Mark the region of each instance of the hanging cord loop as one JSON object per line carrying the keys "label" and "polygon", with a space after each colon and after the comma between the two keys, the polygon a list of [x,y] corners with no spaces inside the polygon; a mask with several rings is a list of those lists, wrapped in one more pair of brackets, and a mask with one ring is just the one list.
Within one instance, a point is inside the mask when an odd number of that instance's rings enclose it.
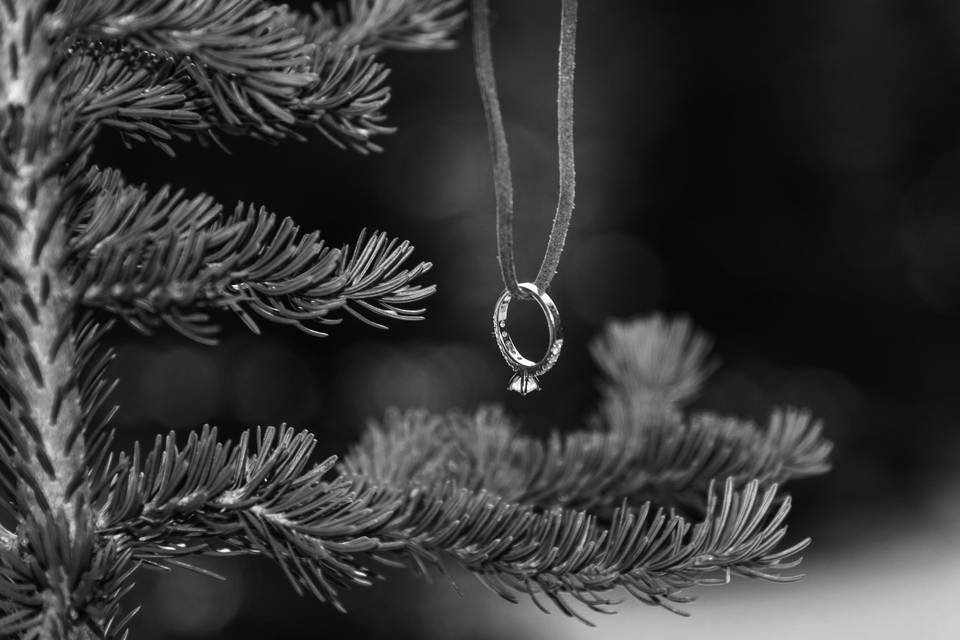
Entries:
{"label": "hanging cord loop", "polygon": [[[498,260],[504,284],[512,296],[525,299],[531,296],[520,287],[516,272],[514,245],[514,199],[510,158],[497,91],[492,55],[490,31],[490,16],[488,0],[473,0],[473,26],[476,72],[485,114],[493,159],[493,169],[496,203]],[[577,18],[577,0],[562,0],[557,102],[558,108],[559,193],[557,207],[545,254],[534,283],[539,290],[546,292],[556,272],[573,212],[575,196],[575,163],[573,134],[575,50]]]}

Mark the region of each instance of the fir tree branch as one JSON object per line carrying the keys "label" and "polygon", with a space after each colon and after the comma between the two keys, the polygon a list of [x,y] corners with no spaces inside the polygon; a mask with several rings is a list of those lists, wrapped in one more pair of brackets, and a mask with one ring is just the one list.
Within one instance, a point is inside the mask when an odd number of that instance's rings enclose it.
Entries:
{"label": "fir tree branch", "polygon": [[248,84],[262,84],[265,89],[279,94],[307,84],[312,80],[301,68],[306,62],[311,48],[296,28],[294,17],[285,7],[256,0],[102,0],[95,2],[80,0],[65,0],[57,9],[65,33],[91,40],[109,39],[124,40],[139,48],[190,57],[192,61],[221,73],[243,76]]}
{"label": "fir tree branch", "polygon": [[78,172],[83,168],[93,130],[87,127],[74,127],[70,113],[62,113],[52,75],[56,54],[44,2],[5,2],[0,9],[0,88],[0,208],[0,326],[4,338],[0,358],[0,462],[3,469],[0,484],[5,501],[19,520],[63,514],[70,526],[78,526],[75,498],[85,492],[75,481],[86,457],[82,415],[84,410],[74,371],[81,345],[75,330],[69,285],[60,269],[67,232],[65,215],[76,193]]}
{"label": "fir tree branch", "polygon": [[[449,34],[463,21],[463,13],[456,10],[461,0],[356,0],[332,14],[317,8],[312,18],[255,0],[158,0],[144,3],[125,0],[91,3],[76,1],[62,3],[59,13],[64,32],[73,34],[64,65],[76,77],[90,80],[77,91],[89,102],[81,111],[120,129],[128,140],[149,139],[171,153],[170,137],[205,131],[208,137],[220,132],[275,140],[287,137],[302,138],[301,130],[316,129],[338,145],[360,151],[380,150],[371,138],[393,130],[383,125],[382,109],[389,99],[389,89],[383,84],[388,71],[369,54],[386,47],[429,49],[450,46]],[[142,70],[145,62],[155,65],[160,61],[167,77],[158,87]],[[123,81],[111,84],[109,75],[123,75]],[[146,93],[146,98],[133,92],[137,88]],[[162,108],[154,106],[159,98],[164,100]],[[125,97],[135,104],[122,104]]]}
{"label": "fir tree branch", "polygon": [[287,27],[293,19],[299,22],[297,32],[304,34],[306,43],[331,44],[344,48],[359,47],[366,55],[388,49],[423,50],[455,47],[451,36],[466,18],[462,0],[345,0],[330,11],[315,3],[311,14],[299,15],[285,8],[257,0],[103,0],[93,3],[82,0],[65,0],[61,3],[60,14],[66,32],[80,33],[87,37],[125,39],[151,48],[195,55],[199,61],[215,66],[224,63],[225,58],[233,64],[227,69],[234,73],[243,60],[223,51],[232,52],[245,46],[248,38],[261,36],[264,31]]}
{"label": "fir tree branch", "polygon": [[192,434],[183,448],[177,446],[173,436],[158,441],[143,461],[138,450],[106,466],[91,482],[100,531],[143,560],[153,561],[199,551],[258,552],[279,562],[295,587],[335,603],[339,587],[370,583],[370,561],[405,562],[422,569],[439,563],[440,555],[454,558],[502,596],[515,601],[515,594],[544,595],[565,613],[580,617],[565,599],[569,595],[597,612],[612,604],[608,592],[621,586],[643,601],[669,608],[689,600],[682,591],[690,586],[728,581],[731,575],[791,580],[782,574],[795,566],[806,541],[778,552],[790,500],[777,503],[775,486],[761,492],[756,481],[737,491],[732,480],[726,482],[721,498],[711,490],[704,518],[697,525],[644,504],[639,510],[617,509],[607,527],[586,513],[557,508],[541,513],[482,491],[473,491],[448,481],[438,484],[379,485],[372,478],[347,474],[331,482],[323,480],[333,461],[307,466],[314,443],[312,436],[283,429],[258,432],[256,451],[248,454],[250,435],[244,434],[237,445],[217,442],[215,429]]}
{"label": "fir tree branch", "polygon": [[505,599],[516,602],[516,594],[527,594],[545,612],[536,595],[544,595],[562,612],[590,624],[565,600],[568,595],[595,612],[610,613],[609,607],[620,601],[610,597],[611,590],[622,588],[639,600],[683,614],[676,606],[693,600],[683,592],[696,585],[728,583],[733,575],[777,581],[794,581],[800,576],[785,574],[801,562],[797,556],[810,542],[806,539],[786,549],[776,550],[786,532],[783,524],[790,507],[789,496],[776,506],[776,486],[760,493],[756,481],[737,492],[728,480],[719,499],[712,489],[704,518],[695,524],[675,514],[653,509],[648,502],[637,510],[617,508],[608,525],[599,525],[595,517],[584,512],[557,508],[541,513],[482,492],[477,493],[448,484],[441,488],[412,486],[400,517],[383,524],[376,536],[385,542],[404,543],[403,552],[415,566],[435,562],[437,554],[449,555]]}
{"label": "fir tree branch", "polygon": [[[780,551],[790,497],[777,497],[777,482],[825,471],[829,446],[805,413],[776,414],[767,429],[705,415],[682,419],[679,406],[691,398],[708,372],[705,341],[682,322],[639,321],[611,329],[594,350],[610,378],[597,424],[606,428],[538,441],[516,433],[500,415],[491,412],[437,419],[413,413],[372,432],[333,478],[334,458],[313,464],[314,436],[282,427],[243,434],[235,446],[207,427],[178,446],[174,435],[157,439],[150,452],[112,457],[107,400],[114,385],[105,375],[113,353],[99,347],[110,324],[78,316],[78,306],[109,310],[145,332],[165,322],[197,340],[209,342],[215,329],[205,313],[220,309],[234,310],[254,331],[256,315],[318,335],[340,309],[380,327],[368,315],[415,320],[422,310],[406,308],[434,291],[411,283],[431,265],[402,268],[413,248],[375,234],[339,251],[264,210],[241,205],[229,216],[210,198],[126,185],[116,172],[84,171],[94,134],[102,124],[171,152],[174,139],[216,140],[219,132],[280,139],[312,127],[357,150],[376,149],[370,137],[389,130],[382,125],[386,71],[371,55],[386,48],[423,49],[447,46],[463,15],[451,0],[351,0],[331,14],[317,8],[312,18],[257,0],[0,0],[0,412],[0,501],[17,522],[15,533],[0,526],[0,635],[57,640],[124,637],[131,614],[119,611],[133,571],[142,564],[176,565],[190,553],[260,553],[279,563],[296,589],[335,603],[342,588],[369,583],[377,563],[440,568],[443,556],[456,560],[506,599],[544,595],[566,614],[581,617],[568,598],[605,612],[613,589],[624,588],[638,599],[674,610],[689,586],[727,581],[734,575],[787,581],[807,540]],[[639,502],[652,495],[702,511],[692,519]]]}
{"label": "fir tree branch", "polygon": [[717,366],[716,362],[708,359],[711,343],[709,338],[693,328],[687,318],[669,320],[659,314],[647,318],[639,317],[630,320],[607,322],[604,331],[591,344],[591,353],[606,377],[602,387],[603,399],[601,406],[602,420],[607,428],[624,433],[635,433],[648,421],[653,424],[676,418],[680,408],[697,394],[701,385]]}
{"label": "fir tree branch", "polygon": [[0,174],[0,327],[4,338],[0,350],[0,501],[16,520],[16,540],[5,534],[0,555],[0,634],[26,638],[78,640],[93,636],[114,637],[110,629],[123,625],[115,614],[125,570],[125,559],[99,544],[93,535],[85,481],[88,450],[85,383],[76,377],[87,361],[90,344],[77,328],[69,281],[61,268],[69,232],[67,222],[95,127],[78,124],[60,101],[55,77],[58,55],[56,29],[46,0],[5,0],[0,5]]}
{"label": "fir tree branch", "polygon": [[[469,415],[432,416],[426,412],[390,413],[383,427],[374,425],[341,466],[339,478],[325,479],[335,461],[309,466],[314,438],[285,428],[257,432],[255,451],[249,452],[251,437],[245,432],[237,445],[218,442],[215,429],[192,434],[181,448],[172,435],[158,440],[144,459],[139,451],[91,467],[90,483],[99,531],[144,562],[162,564],[189,553],[259,553],[278,561],[296,589],[337,605],[341,588],[369,584],[375,563],[403,563],[425,572],[450,556],[511,602],[521,593],[545,597],[566,614],[584,619],[568,599],[607,613],[613,589],[621,588],[642,601],[677,611],[689,586],[727,582],[735,575],[787,581],[807,540],[779,552],[790,497],[777,495],[778,483],[826,471],[830,446],[806,412],[775,412],[767,429],[706,414],[642,425],[633,432],[598,430],[551,436],[546,442],[518,434],[499,410],[489,409]],[[653,391],[673,398],[663,390],[695,375],[695,365],[677,366],[677,352],[690,352],[687,339],[673,339],[667,356],[650,357],[648,348],[613,353],[616,337],[601,357],[619,363],[620,396],[628,397],[623,380],[662,381]],[[693,519],[652,507],[650,496],[692,509]],[[631,392],[649,401],[649,384],[633,384]],[[722,497],[713,489],[717,479],[725,479]],[[678,374],[670,376],[656,370],[664,366]]]}
{"label": "fir tree branch", "polygon": [[180,61],[174,56],[162,56],[130,47],[114,50],[105,46],[103,42],[75,42],[68,51],[58,76],[59,101],[75,115],[78,123],[104,125],[118,130],[125,141],[152,142],[172,156],[173,152],[170,142],[176,139],[205,141],[213,136],[203,114],[211,107],[202,97],[186,95],[190,87],[178,79]]}
{"label": "fir tree branch", "polygon": [[677,405],[693,396],[713,364],[705,364],[710,339],[693,330],[688,320],[669,321],[657,317],[609,323],[593,345],[593,355],[606,375],[600,412],[589,430],[552,434],[545,440],[521,435],[499,408],[486,408],[469,415],[455,412],[440,417],[421,411],[388,413],[382,425],[373,424],[343,463],[347,472],[370,477],[383,484],[455,482],[459,486],[492,492],[509,501],[545,508],[559,505],[607,513],[620,503],[638,504],[647,501],[703,512],[709,487],[714,478],[733,478],[738,488],[755,479],[765,486],[827,472],[832,444],[823,438],[821,424],[812,420],[809,412],[790,409],[774,411],[765,429],[747,421],[701,413],[683,417]]}
{"label": "fir tree branch", "polygon": [[703,414],[681,423],[668,422],[648,427],[635,437],[601,431],[553,432],[546,441],[521,435],[499,409],[487,408],[470,415],[453,412],[441,417],[423,411],[389,412],[382,425],[371,424],[358,446],[346,456],[343,465],[348,474],[362,475],[388,487],[407,483],[434,484],[450,481],[476,491],[485,490],[510,501],[547,509],[557,505],[606,513],[623,501],[637,506],[648,500],[660,505],[672,505],[703,511],[709,487],[715,478],[731,478],[739,489],[755,479],[764,487],[823,473],[829,469],[830,443],[822,438],[820,424],[811,421],[809,413],[775,411],[766,430],[749,422]]}
{"label": "fir tree branch", "polygon": [[216,429],[206,427],[199,433],[191,433],[184,447],[177,446],[174,433],[157,441],[144,457],[137,446],[131,456],[121,455],[115,463],[108,461],[93,477],[93,502],[101,534],[119,541],[140,559],[154,563],[190,553],[261,553],[279,562],[298,592],[311,591],[322,599],[335,601],[335,586],[367,583],[368,573],[352,556],[379,548],[378,541],[352,532],[371,528],[393,513],[393,509],[380,503],[375,510],[364,508],[371,498],[351,494],[344,483],[330,484],[323,479],[335,462],[335,457],[312,467],[308,461],[316,443],[312,435],[287,428],[258,430],[254,439],[245,431],[236,444],[218,441]]}
{"label": "fir tree branch", "polygon": [[289,137],[302,140],[304,131],[317,130],[338,146],[364,152],[380,149],[371,138],[394,130],[381,124],[384,117],[381,110],[389,99],[389,90],[383,84],[388,71],[371,57],[360,57],[356,50],[327,46],[311,48],[303,67],[311,80],[294,89],[287,88],[278,93],[264,90],[260,85],[250,86],[236,76],[194,63],[191,57],[143,48],[122,40],[91,40],[75,39],[67,51],[61,75],[73,94],[67,93],[65,101],[75,101],[82,120],[103,123],[119,130],[126,140],[153,142],[171,154],[170,141],[176,137],[223,145],[217,134],[242,135],[273,141]]}
{"label": "fir tree branch", "polygon": [[120,601],[133,585],[130,578],[137,565],[129,550],[122,550],[113,542],[105,543],[79,518],[80,526],[71,536],[65,516],[28,521],[23,528],[21,546],[16,549],[0,549],[0,636],[7,637],[66,639],[96,637],[112,640],[126,637],[128,623],[136,610],[124,615],[120,608]]}
{"label": "fir tree branch", "polygon": [[89,183],[92,195],[79,216],[68,262],[77,295],[83,304],[112,311],[136,328],[148,333],[162,321],[195,340],[210,342],[216,330],[203,310],[226,309],[235,312],[252,330],[257,331],[255,317],[295,326],[311,335],[326,336],[322,329],[340,321],[331,315],[341,310],[379,328],[385,327],[370,316],[399,320],[420,320],[423,309],[408,307],[433,294],[435,287],[410,284],[432,266],[426,262],[406,270],[402,265],[414,249],[409,243],[388,240],[384,233],[361,234],[353,248],[331,249],[319,240],[317,232],[303,235],[289,217],[281,220],[257,207],[239,205],[232,216],[221,216],[221,207],[204,194],[188,200],[180,193],[171,194],[167,188],[149,197],[144,188],[126,185],[115,171],[92,173]]}

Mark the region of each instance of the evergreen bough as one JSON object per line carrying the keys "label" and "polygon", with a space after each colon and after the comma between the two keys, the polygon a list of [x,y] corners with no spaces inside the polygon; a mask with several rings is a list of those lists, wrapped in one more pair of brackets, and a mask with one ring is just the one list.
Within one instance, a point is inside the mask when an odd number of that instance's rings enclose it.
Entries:
{"label": "evergreen bough", "polygon": [[775,411],[767,425],[683,410],[710,371],[707,340],[684,321],[657,317],[610,324],[592,351],[607,377],[601,403],[587,430],[555,433],[545,440],[524,436],[498,408],[438,416],[419,411],[388,413],[343,460],[314,461],[314,436],[288,427],[257,429],[231,443],[208,426],[179,439],[173,433],[128,453],[111,452],[108,366],[114,355],[100,344],[116,316],[146,334],[164,324],[203,344],[216,339],[210,312],[229,310],[255,331],[262,320],[292,325],[320,336],[345,313],[370,322],[419,318],[432,286],[417,284],[430,263],[405,266],[413,248],[379,233],[362,234],[354,245],[336,248],[260,207],[240,204],[230,213],[208,196],[127,184],[118,171],[89,166],[94,136],[111,127],[130,143],[149,142],[170,153],[182,141],[226,146],[236,134],[274,141],[318,131],[338,145],[361,152],[377,150],[389,93],[378,54],[385,49],[427,50],[447,47],[464,16],[459,0],[349,0],[336,9],[303,14],[259,0],[0,0],[0,490],[9,528],[0,526],[0,636],[51,639],[124,638],[134,612],[123,602],[138,568],[188,566],[183,557],[198,554],[260,554],[279,563],[295,588],[338,606],[338,590],[371,582],[378,564],[400,564],[424,573],[451,558],[510,601],[522,593],[581,618],[575,600],[591,610],[607,612],[617,587],[645,602],[676,610],[690,586],[727,581],[734,575],[787,581],[807,541],[782,546],[790,503],[779,484],[827,471],[830,447],[807,412]]}

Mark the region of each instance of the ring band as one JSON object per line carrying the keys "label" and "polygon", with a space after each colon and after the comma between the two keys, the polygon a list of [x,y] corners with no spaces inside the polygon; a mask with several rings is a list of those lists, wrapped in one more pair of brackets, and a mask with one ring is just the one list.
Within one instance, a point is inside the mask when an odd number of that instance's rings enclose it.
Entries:
{"label": "ring band", "polygon": [[520,353],[506,329],[509,305],[513,298],[509,290],[504,290],[497,301],[493,315],[494,335],[503,357],[515,373],[507,388],[525,395],[540,388],[537,377],[552,368],[558,359],[563,344],[562,331],[558,309],[549,295],[532,283],[518,283],[519,288],[528,293],[543,311],[548,326],[549,338],[547,353],[538,361],[529,360]]}

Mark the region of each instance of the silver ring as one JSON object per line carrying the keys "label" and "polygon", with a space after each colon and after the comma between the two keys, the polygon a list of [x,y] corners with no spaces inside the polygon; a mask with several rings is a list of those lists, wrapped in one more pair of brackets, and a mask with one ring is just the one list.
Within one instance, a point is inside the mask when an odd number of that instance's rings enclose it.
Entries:
{"label": "silver ring", "polygon": [[557,361],[563,344],[562,331],[558,309],[550,296],[532,283],[518,283],[519,288],[528,293],[541,309],[546,317],[549,333],[548,350],[539,361],[533,361],[523,356],[516,347],[506,328],[509,305],[513,298],[508,289],[504,290],[497,301],[493,315],[494,335],[501,352],[507,363],[515,372],[507,388],[525,395],[540,388],[537,377],[552,368]]}

